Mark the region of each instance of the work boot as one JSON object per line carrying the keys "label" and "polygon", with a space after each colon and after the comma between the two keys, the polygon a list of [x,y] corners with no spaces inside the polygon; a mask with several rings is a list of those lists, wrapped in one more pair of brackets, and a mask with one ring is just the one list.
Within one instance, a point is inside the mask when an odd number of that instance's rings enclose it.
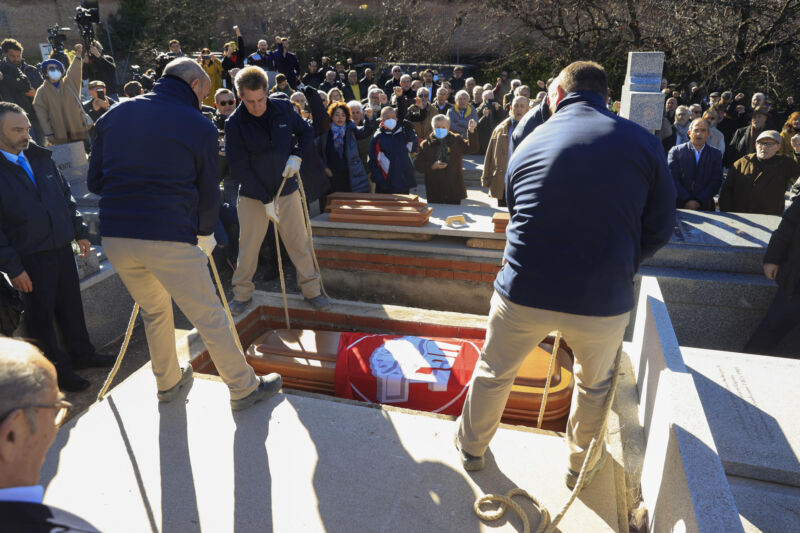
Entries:
{"label": "work boot", "polygon": [[[585,488],[591,483],[595,476],[602,468],[606,459],[606,450],[604,444],[603,446],[600,457],[592,468],[589,469],[586,473],[582,487]],[[568,471],[565,477],[565,481],[568,488],[572,491],[576,486],[579,475],[579,473],[568,468]]]}
{"label": "work boot", "polygon": [[321,294],[313,298],[306,298],[306,301],[310,303],[315,309],[320,310],[327,310],[331,308],[330,300]]}
{"label": "work boot", "polygon": [[228,304],[232,316],[236,316],[242,313],[245,309],[251,302],[252,298],[245,301],[241,301],[233,299]]}
{"label": "work boot", "polygon": [[484,468],[484,456],[475,456],[468,453],[462,449],[459,444],[457,433],[454,433],[454,442],[455,446],[459,452],[463,468],[468,471],[478,471]]}
{"label": "work boot", "polygon": [[166,390],[157,392],[158,401],[163,403],[172,401],[176,398],[183,387],[187,385],[191,386],[193,382],[193,369],[191,365],[188,365],[183,368],[181,377],[178,383],[172,387]]}
{"label": "work boot", "polygon": [[245,409],[260,401],[268,398],[276,394],[282,388],[282,377],[277,373],[271,373],[266,376],[259,376],[259,385],[255,390],[245,397],[240,399],[230,401],[232,410],[237,411]]}

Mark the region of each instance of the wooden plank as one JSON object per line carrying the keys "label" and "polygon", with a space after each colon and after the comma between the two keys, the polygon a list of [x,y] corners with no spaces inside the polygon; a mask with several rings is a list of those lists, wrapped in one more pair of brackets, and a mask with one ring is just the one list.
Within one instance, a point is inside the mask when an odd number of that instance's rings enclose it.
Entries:
{"label": "wooden plank", "polygon": [[394,194],[372,193],[358,193],[336,192],[328,195],[328,200],[396,200],[419,201],[419,196],[412,194]]}
{"label": "wooden plank", "polygon": [[[499,250],[503,250],[505,246],[505,240],[495,239],[469,238],[466,242],[467,247],[474,248],[484,249]],[[317,231],[315,228],[315,234]]]}
{"label": "wooden plank", "polygon": [[431,241],[435,235],[431,234],[424,234],[405,232],[381,232],[370,230],[363,230],[335,228],[313,227],[313,236],[372,239],[379,240],[396,240],[405,241],[424,242]]}

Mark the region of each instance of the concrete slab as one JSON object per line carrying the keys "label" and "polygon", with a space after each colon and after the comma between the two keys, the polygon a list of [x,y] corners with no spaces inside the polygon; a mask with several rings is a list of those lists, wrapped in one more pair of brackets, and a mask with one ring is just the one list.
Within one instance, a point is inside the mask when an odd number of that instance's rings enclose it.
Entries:
{"label": "concrete slab", "polygon": [[797,418],[794,401],[797,384],[800,380],[800,361],[773,357],[687,348],[681,349],[688,368],[693,376],[716,444],[726,473],[742,477],[800,487],[800,423]]}
{"label": "concrete slab", "polygon": [[[44,465],[45,502],[77,513],[102,530],[118,532],[177,531],[249,532],[350,531],[520,531],[521,525],[515,516],[492,525],[482,524],[472,512],[473,501],[480,493],[506,491],[517,484],[536,494],[553,513],[569,498],[563,479],[567,448],[558,434],[501,427],[492,444],[485,470],[470,476],[461,469],[452,441],[455,422],[451,419],[294,394],[281,394],[242,413],[230,412],[226,387],[220,382],[197,378],[186,399],[158,406],[154,381],[149,371],[139,371],[114,390],[108,399],[63,427]],[[612,462],[608,463],[567,514],[560,531],[619,531]],[[530,516],[534,529],[539,517]]]}
{"label": "concrete slab", "polygon": [[800,533],[800,489],[797,488],[728,475],[728,480],[739,511],[744,530],[748,533],[774,532],[791,533]]}

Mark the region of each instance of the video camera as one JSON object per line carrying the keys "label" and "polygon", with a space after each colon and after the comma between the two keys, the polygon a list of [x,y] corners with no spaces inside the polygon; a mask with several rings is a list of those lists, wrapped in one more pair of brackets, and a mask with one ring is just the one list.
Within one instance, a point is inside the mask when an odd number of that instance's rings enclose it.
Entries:
{"label": "video camera", "polygon": [[88,53],[88,49],[93,45],[95,38],[93,23],[99,23],[99,0],[81,0],[81,5],[76,8],[76,13],[75,20],[84,43],[84,46]]}
{"label": "video camera", "polygon": [[64,49],[64,43],[68,37],[63,32],[70,31],[70,28],[64,28],[59,26],[59,24],[55,24],[47,28],[48,32],[48,41],[52,47],[52,50],[57,53],[63,53]]}

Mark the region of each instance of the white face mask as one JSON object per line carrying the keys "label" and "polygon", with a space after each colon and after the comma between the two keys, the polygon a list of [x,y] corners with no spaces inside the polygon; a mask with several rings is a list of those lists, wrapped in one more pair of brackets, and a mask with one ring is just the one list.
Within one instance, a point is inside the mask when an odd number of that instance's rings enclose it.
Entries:
{"label": "white face mask", "polygon": [[391,118],[384,121],[383,122],[384,127],[389,130],[394,130],[395,127],[397,123],[395,119]]}
{"label": "white face mask", "polygon": [[58,70],[48,70],[47,74],[51,81],[56,82],[57,82],[61,79],[62,75],[62,73]]}

